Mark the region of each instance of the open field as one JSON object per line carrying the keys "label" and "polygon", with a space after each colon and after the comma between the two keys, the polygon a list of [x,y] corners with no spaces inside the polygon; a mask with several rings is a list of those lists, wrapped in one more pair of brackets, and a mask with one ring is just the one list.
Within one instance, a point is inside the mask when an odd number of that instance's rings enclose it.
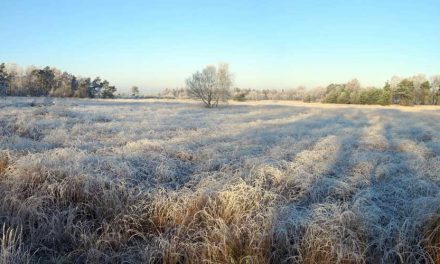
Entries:
{"label": "open field", "polygon": [[179,101],[50,99],[54,102],[41,98],[8,98],[0,101],[0,221],[2,225],[0,263],[273,263],[440,263],[440,108],[351,106],[272,102],[235,103],[216,109],[205,109],[193,102]]}

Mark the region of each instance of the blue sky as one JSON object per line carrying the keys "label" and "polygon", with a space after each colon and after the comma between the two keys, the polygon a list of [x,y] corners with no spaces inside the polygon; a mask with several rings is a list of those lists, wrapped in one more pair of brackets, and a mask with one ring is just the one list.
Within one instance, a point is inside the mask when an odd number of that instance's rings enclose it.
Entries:
{"label": "blue sky", "polygon": [[326,85],[331,82],[343,82],[356,77],[365,85],[381,85],[394,75],[406,76],[421,73],[429,75],[440,74],[440,1],[405,1],[378,0],[364,1],[357,0],[347,1],[336,0],[328,1],[228,1],[176,1],[129,1],[42,0],[38,1],[14,0],[0,0],[0,61],[17,63],[21,65],[52,66],[83,76],[100,76],[110,81],[123,91],[133,85],[138,85],[144,91],[183,86],[185,78],[195,71],[209,64],[228,61],[235,76],[236,85],[240,87],[285,89],[303,85],[309,86]]}

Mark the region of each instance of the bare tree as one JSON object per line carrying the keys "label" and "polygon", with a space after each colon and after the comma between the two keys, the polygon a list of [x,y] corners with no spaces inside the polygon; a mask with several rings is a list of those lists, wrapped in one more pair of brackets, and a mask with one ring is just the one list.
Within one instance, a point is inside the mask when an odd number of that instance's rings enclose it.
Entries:
{"label": "bare tree", "polygon": [[233,84],[233,76],[230,72],[229,69],[229,65],[226,63],[220,63],[217,70],[218,92],[217,102],[216,102],[218,105],[218,100],[225,101],[227,101],[230,97],[230,90]]}
{"label": "bare tree", "polygon": [[229,68],[228,64],[220,64],[218,69],[214,66],[207,66],[202,72],[198,72],[194,73],[191,77],[186,80],[186,83],[189,95],[194,98],[201,100],[205,105],[206,107],[210,108],[218,106],[219,101],[225,101],[229,98],[230,94],[230,89],[233,82],[231,73],[229,72]]}

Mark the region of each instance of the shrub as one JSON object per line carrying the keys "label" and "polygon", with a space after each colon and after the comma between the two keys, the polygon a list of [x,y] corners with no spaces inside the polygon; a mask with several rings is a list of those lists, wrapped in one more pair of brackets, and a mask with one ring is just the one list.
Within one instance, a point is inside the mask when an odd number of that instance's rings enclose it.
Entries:
{"label": "shrub", "polygon": [[236,88],[238,89],[235,89],[234,93],[233,100],[241,102],[246,101],[247,98],[245,97],[249,94],[250,90],[243,90]]}

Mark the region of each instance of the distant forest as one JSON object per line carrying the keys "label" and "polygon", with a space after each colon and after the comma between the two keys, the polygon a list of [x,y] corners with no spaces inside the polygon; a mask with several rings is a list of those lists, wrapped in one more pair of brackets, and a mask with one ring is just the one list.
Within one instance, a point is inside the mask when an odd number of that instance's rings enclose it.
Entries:
{"label": "distant forest", "polygon": [[[231,92],[230,97],[236,101],[257,100],[300,100],[306,102],[316,102],[346,104],[361,104],[388,105],[392,104],[409,105],[440,105],[440,75],[433,76],[429,79],[424,75],[417,75],[412,77],[404,78],[395,76],[388,81],[382,88],[374,87],[362,87],[358,80],[354,79],[346,83],[338,84],[331,84],[326,87],[321,87],[309,89],[305,87],[299,87],[294,89],[276,90],[272,90],[266,89],[262,90],[234,88]],[[189,98],[190,96],[186,88],[178,88],[174,89],[166,89],[161,92],[161,97],[182,98]]]}
{"label": "distant forest", "polygon": [[42,96],[65,97],[92,98],[115,98],[116,87],[109,84],[108,80],[103,80],[99,77],[94,78],[93,80],[89,77],[79,77],[74,75],[49,66],[42,68],[38,68],[33,66],[29,66],[24,69],[14,64],[10,64],[0,63],[0,95],[5,96]]}
{"label": "distant forest", "polygon": [[[440,75],[436,75],[429,78],[422,74],[404,78],[395,76],[385,83],[384,87],[362,87],[358,80],[354,79],[346,83],[338,84],[331,84],[326,87],[309,88],[303,87],[292,89],[277,90],[263,89],[264,90],[236,88],[229,91],[229,98],[237,101],[256,100],[300,100],[306,102],[316,102],[346,104],[367,104],[388,105],[392,104],[409,105],[440,105]],[[100,78],[81,77],[65,72],[53,67],[38,68],[33,66],[22,68],[14,64],[0,63],[0,96],[44,96],[90,98],[115,98],[116,88],[107,81]],[[159,97],[174,98],[191,98],[187,88],[176,88],[174,89],[165,89],[159,93]],[[135,97],[139,92],[138,87],[133,87],[132,97]]]}

